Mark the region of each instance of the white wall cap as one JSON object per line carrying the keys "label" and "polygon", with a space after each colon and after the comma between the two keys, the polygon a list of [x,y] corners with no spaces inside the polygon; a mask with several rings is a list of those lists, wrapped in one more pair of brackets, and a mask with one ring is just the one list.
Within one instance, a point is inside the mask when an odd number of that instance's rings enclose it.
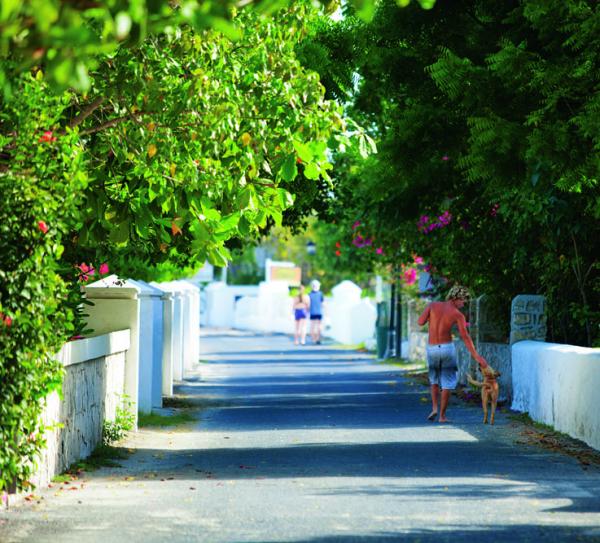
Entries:
{"label": "white wall cap", "polygon": [[125,329],[94,337],[77,340],[65,343],[56,356],[57,360],[61,361],[64,366],[67,366],[84,362],[128,350],[130,346],[130,329]]}
{"label": "white wall cap", "polygon": [[176,296],[180,297],[185,295],[185,289],[182,288],[174,281],[169,282],[153,283],[153,285],[166,291],[170,292]]}
{"label": "white wall cap", "polygon": [[199,292],[200,288],[196,285],[193,284],[186,280],[178,280],[172,282],[178,285],[179,285],[181,289],[193,292]]}
{"label": "white wall cap", "polygon": [[334,297],[350,295],[356,297],[357,295],[360,296],[362,289],[357,285],[351,281],[345,280],[332,288],[332,294]]}
{"label": "white wall cap", "polygon": [[141,288],[140,296],[147,297],[158,297],[162,296],[163,292],[156,287],[142,280],[128,280]]}
{"label": "white wall cap", "polygon": [[600,362],[600,348],[593,348],[563,344],[550,343],[546,342],[530,340],[523,340],[512,345],[512,351],[522,351],[539,350],[543,349],[549,351],[581,355],[591,358],[590,362]]}
{"label": "white wall cap", "polygon": [[208,284],[205,288],[205,290],[209,290],[210,291],[215,290],[219,290],[223,289],[227,287],[226,283],[219,281],[217,282],[212,282]]}
{"label": "white wall cap", "polygon": [[84,291],[89,299],[97,298],[136,299],[141,291],[141,287],[131,280],[121,279],[115,274],[105,277],[93,283],[84,286]]}

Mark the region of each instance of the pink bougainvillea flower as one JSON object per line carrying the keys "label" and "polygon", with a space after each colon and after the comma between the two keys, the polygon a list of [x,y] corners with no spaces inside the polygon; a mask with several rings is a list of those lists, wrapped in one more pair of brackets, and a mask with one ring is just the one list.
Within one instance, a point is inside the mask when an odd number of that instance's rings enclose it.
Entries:
{"label": "pink bougainvillea flower", "polygon": [[339,249],[335,251],[335,255],[338,257],[341,256],[341,252]]}
{"label": "pink bougainvillea flower", "polygon": [[46,234],[47,233],[49,229],[46,223],[42,220],[39,220],[37,224],[39,230],[44,234]]}
{"label": "pink bougainvillea flower", "polygon": [[365,246],[365,241],[363,237],[359,234],[357,234],[355,238],[354,238],[352,242],[355,246],[360,248]]}
{"label": "pink bougainvillea flower", "polygon": [[105,275],[109,273],[109,267],[107,263],[102,263],[99,268],[99,271],[100,275]]}
{"label": "pink bougainvillea flower", "polygon": [[57,138],[54,136],[52,131],[45,131],[41,137],[39,138],[38,142],[43,143],[47,143],[51,142],[56,141]]}
{"label": "pink bougainvillea flower", "polygon": [[91,276],[95,275],[95,270],[94,268],[90,268],[88,272],[88,275]]}
{"label": "pink bougainvillea flower", "polygon": [[490,211],[490,215],[493,217],[495,217],[497,215],[500,205],[497,203],[495,203],[492,207]]}
{"label": "pink bougainvillea flower", "polygon": [[405,281],[407,285],[411,285],[415,283],[416,279],[416,270],[413,268],[409,268],[404,271],[403,276]]}
{"label": "pink bougainvillea flower", "polygon": [[353,230],[357,228],[361,225],[361,222],[357,220],[358,221],[355,221],[352,227]]}
{"label": "pink bougainvillea flower", "polygon": [[73,341],[77,340],[82,339],[85,337],[81,335],[75,335],[71,337],[70,336],[69,341]]}
{"label": "pink bougainvillea flower", "polygon": [[422,264],[424,262],[422,257],[415,255],[413,255],[413,259],[415,264]]}
{"label": "pink bougainvillea flower", "polygon": [[83,263],[79,265],[79,270],[80,268],[81,272],[86,273],[88,272],[90,268],[84,263]]}
{"label": "pink bougainvillea flower", "polygon": [[382,253],[384,252],[382,247],[378,247],[376,250],[376,254],[380,255],[384,254]]}
{"label": "pink bougainvillea flower", "polygon": [[370,238],[366,238],[364,241],[364,246],[371,246],[372,244],[372,239]]}
{"label": "pink bougainvillea flower", "polygon": [[443,155],[441,158],[442,161],[447,161],[449,160],[449,156],[447,155]]}

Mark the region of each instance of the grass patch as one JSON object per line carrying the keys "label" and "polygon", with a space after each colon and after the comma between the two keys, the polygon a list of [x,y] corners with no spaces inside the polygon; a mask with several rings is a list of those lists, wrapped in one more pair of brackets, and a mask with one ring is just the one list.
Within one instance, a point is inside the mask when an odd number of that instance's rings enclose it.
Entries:
{"label": "grass patch", "polygon": [[105,445],[99,445],[88,458],[73,463],[65,473],[72,475],[82,471],[91,472],[103,467],[123,467],[116,461],[128,458],[125,450]]}
{"label": "grass patch", "polygon": [[71,481],[73,477],[70,473],[64,473],[59,475],[56,475],[50,480],[54,483],[59,483],[59,484],[63,483],[67,483]]}
{"label": "grass patch", "polygon": [[154,413],[146,414],[139,413],[138,424],[141,427],[162,427],[175,426],[195,421],[195,418],[190,413],[183,411],[170,415],[162,415]]}
{"label": "grass patch", "polygon": [[170,397],[163,397],[163,407],[170,408],[189,408],[196,407],[193,400],[189,398],[181,396],[172,396]]}

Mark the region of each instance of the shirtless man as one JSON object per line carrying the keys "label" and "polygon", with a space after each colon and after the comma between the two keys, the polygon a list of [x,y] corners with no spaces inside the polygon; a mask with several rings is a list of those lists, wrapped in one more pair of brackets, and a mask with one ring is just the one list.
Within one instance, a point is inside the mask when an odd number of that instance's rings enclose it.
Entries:
{"label": "shirtless man", "polygon": [[483,370],[487,365],[486,360],[477,353],[472,340],[467,330],[465,317],[459,310],[469,298],[469,292],[465,287],[457,285],[451,288],[445,302],[433,302],[428,305],[417,321],[421,327],[429,321],[429,336],[427,348],[427,359],[431,389],[432,411],[428,417],[432,422],[438,414],[438,398],[441,387],[441,399],[438,419],[440,423],[449,422],[446,418],[446,411],[451,391],[456,388],[458,377],[458,371],[456,350],[452,340],[451,328],[456,323],[460,335],[472,356],[480,365]]}

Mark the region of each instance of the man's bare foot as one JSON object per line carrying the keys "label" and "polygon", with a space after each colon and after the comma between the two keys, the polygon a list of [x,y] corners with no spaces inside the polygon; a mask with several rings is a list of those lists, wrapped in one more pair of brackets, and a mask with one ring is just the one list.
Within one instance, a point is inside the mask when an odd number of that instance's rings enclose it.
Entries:
{"label": "man's bare foot", "polygon": [[444,417],[445,418],[441,418],[437,421],[440,423],[450,423],[451,421]]}
{"label": "man's bare foot", "polygon": [[437,411],[432,411],[427,418],[429,419],[427,420],[433,421],[437,416]]}

